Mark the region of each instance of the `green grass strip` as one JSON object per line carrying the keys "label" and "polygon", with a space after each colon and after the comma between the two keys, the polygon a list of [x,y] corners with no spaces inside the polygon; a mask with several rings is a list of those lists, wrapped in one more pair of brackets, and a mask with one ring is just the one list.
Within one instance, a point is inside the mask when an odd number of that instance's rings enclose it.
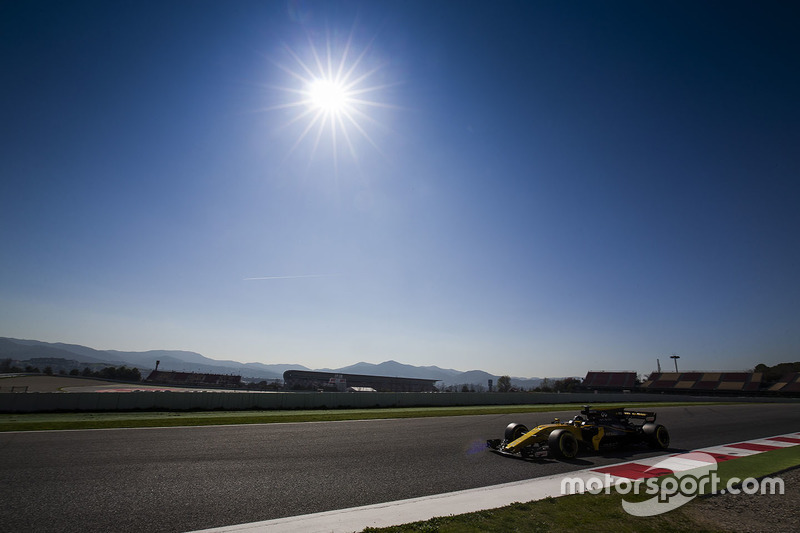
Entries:
{"label": "green grass strip", "polygon": [[[604,531],[650,533],[671,532],[726,533],[727,531],[691,512],[691,507],[699,500],[694,500],[688,504],[673,511],[653,517],[635,517],[625,512],[621,504],[623,497],[612,490],[610,494],[583,494],[553,498],[525,503],[515,503],[505,507],[460,515],[436,518],[426,521],[384,528],[366,528],[364,533],[414,533],[419,532],[442,533],[503,533],[511,531],[525,533],[543,533],[569,531]],[[724,487],[731,478],[759,478],[800,466],[800,445],[719,463],[717,473],[722,480],[720,487]],[[624,496],[629,501],[646,499],[652,496]]]}
{"label": "green grass strip", "polygon": [[[462,406],[450,407],[388,408],[354,409],[259,411],[186,411],[164,412],[43,413],[17,414],[0,414],[0,432],[13,431],[95,429],[151,427],[160,427],[279,423],[410,418],[521,413],[538,413],[567,410],[579,411],[581,407],[577,404]],[[673,406],[708,405],[721,405],[729,402],[651,402],[647,403],[621,403],[595,404],[604,407],[654,408]]]}
{"label": "green grass strip", "polygon": [[778,472],[800,466],[800,445],[764,452],[754,455],[723,462],[718,464],[717,474],[725,484],[733,476],[742,479],[750,477],[759,478]]}

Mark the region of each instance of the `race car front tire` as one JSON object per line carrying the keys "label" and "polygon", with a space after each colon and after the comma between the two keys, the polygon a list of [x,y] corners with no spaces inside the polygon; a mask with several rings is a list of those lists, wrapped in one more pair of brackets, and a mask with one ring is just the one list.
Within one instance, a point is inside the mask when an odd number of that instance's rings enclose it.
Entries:
{"label": "race car front tire", "polygon": [[506,427],[504,435],[505,441],[508,443],[512,442],[520,437],[529,431],[527,427],[523,424],[511,423]]}
{"label": "race car front tire", "polygon": [[575,436],[569,430],[561,429],[557,429],[550,433],[548,437],[548,447],[552,455],[560,459],[571,459],[575,458],[578,452],[578,442]]}

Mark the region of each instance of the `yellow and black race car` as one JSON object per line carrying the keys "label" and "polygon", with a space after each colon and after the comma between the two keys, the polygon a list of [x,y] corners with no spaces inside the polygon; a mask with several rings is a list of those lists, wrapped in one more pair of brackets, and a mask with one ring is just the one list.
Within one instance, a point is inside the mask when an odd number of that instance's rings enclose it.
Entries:
{"label": "yellow and black race car", "polygon": [[664,426],[655,423],[656,413],[630,410],[622,408],[595,409],[585,405],[581,413],[565,423],[556,418],[552,423],[537,426],[530,430],[524,425],[515,423],[509,424],[505,430],[504,439],[487,439],[487,447],[501,454],[521,457],[525,459],[540,458],[551,455],[560,459],[570,459],[575,458],[581,448],[595,451],[637,443],[645,443],[654,448],[665,449],[669,447],[670,440],[668,431]]}

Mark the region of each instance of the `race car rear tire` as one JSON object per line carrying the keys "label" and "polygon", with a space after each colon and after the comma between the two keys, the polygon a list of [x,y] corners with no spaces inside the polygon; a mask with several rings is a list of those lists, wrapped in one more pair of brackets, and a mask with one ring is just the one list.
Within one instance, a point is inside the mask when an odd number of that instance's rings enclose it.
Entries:
{"label": "race car rear tire", "polygon": [[548,447],[552,455],[560,459],[571,459],[575,458],[578,452],[579,445],[577,440],[573,433],[568,430],[562,429],[557,429],[550,433],[548,437]]}
{"label": "race car rear tire", "polygon": [[650,447],[658,449],[668,449],[670,442],[670,437],[668,431],[665,426],[659,424],[647,423],[642,426],[642,430]]}
{"label": "race car rear tire", "polygon": [[527,427],[523,424],[511,423],[506,427],[504,435],[505,440],[509,443],[517,439],[529,431]]}

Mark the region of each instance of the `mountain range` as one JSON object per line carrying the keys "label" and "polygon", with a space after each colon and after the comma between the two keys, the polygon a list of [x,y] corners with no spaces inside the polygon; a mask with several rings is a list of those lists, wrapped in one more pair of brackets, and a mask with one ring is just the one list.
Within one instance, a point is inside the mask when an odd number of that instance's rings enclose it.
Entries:
{"label": "mountain range", "polygon": [[[140,352],[109,350],[98,350],[80,345],[0,337],[0,359],[13,359],[24,363],[36,359],[63,359],[75,365],[93,366],[104,365],[119,366],[123,365],[139,368],[144,377],[155,368],[156,361],[160,361],[159,369],[164,370],[221,374],[235,374],[247,379],[282,379],[283,372],[290,369],[311,370],[307,367],[297,364],[278,364],[244,363],[231,360],[216,360],[195,352],[176,350],[155,350]],[[330,372],[430,379],[441,381],[446,386],[472,385],[486,387],[489,379],[497,382],[498,376],[479,370],[461,371],[433,366],[413,366],[390,360],[378,364],[363,362],[340,368],[326,368],[314,370]],[[538,378],[527,378],[511,377],[512,386],[526,389],[539,386],[542,380]]]}

